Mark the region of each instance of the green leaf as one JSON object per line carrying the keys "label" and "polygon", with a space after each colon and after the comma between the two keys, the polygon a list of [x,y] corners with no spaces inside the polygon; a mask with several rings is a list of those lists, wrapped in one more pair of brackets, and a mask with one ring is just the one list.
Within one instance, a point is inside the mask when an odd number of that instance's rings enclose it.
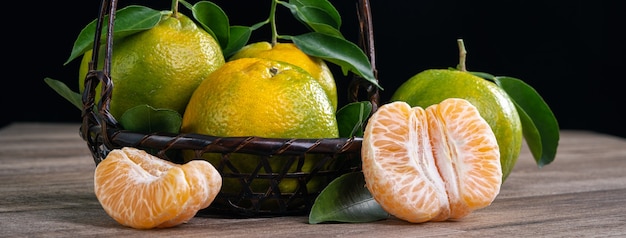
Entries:
{"label": "green leaf", "polygon": [[541,136],[535,124],[530,116],[514,101],[515,106],[520,118],[521,123],[523,128],[523,135],[531,152],[532,155],[536,160],[542,156],[543,146],[541,140]]}
{"label": "green leaf", "polygon": [[82,99],[82,95],[71,90],[67,85],[60,81],[45,77],[44,80],[50,87],[67,100],[74,105],[80,110],[82,110],[83,106]]}
{"label": "green leaf", "polygon": [[321,33],[315,32],[312,32],[290,37],[290,39],[305,53],[312,56],[318,57],[335,64],[341,67],[344,75],[347,75],[349,71],[361,77],[381,89],[382,89],[375,78],[369,59],[359,47],[353,43],[344,39]]}
{"label": "green leaf", "polygon": [[[161,12],[143,6],[131,5],[116,11],[115,20],[115,25],[113,35],[116,40],[126,36],[152,28],[160,21],[161,16]],[[97,19],[95,19],[82,29],[74,43],[74,45],[70,56],[64,64],[65,65],[94,47],[93,46],[96,29]],[[106,33],[108,19],[108,15],[107,15],[103,26],[102,37],[104,37]]]}
{"label": "green leaf", "polygon": [[312,29],[312,30],[316,32],[325,34],[339,38],[344,39],[344,37],[340,31],[328,25],[324,24],[313,23],[309,23],[309,25]]}
{"label": "green leaf", "polygon": [[297,19],[306,23],[319,23],[323,24],[328,25],[336,29],[340,29],[342,22],[340,14],[332,4],[332,3],[327,0],[290,0],[288,4],[282,4],[289,8]]}
{"label": "green leaf", "polygon": [[[559,125],[552,111],[535,89],[525,83],[521,80],[515,78],[503,76],[496,76],[493,81],[506,91],[515,103],[520,114],[525,139],[539,167],[549,164],[553,161],[556,156],[559,139]],[[537,140],[540,140],[540,147],[538,144]]]}
{"label": "green leaf", "polygon": [[362,172],[352,172],[343,175],[334,180],[325,188],[324,188],[316,199],[309,214],[309,224],[316,224],[326,222],[342,222],[355,223],[376,221],[388,218],[390,215],[374,200],[369,191],[365,186],[365,181]]}
{"label": "green leaf", "polygon": [[346,105],[337,111],[336,115],[338,123],[339,131],[339,137],[346,138],[355,136],[358,137],[362,137],[364,128],[370,113],[372,109],[372,104],[368,101],[364,101],[360,102],[356,102],[350,103]]}
{"label": "green leaf", "polygon": [[341,18],[339,13],[333,5],[328,0],[290,0],[289,3],[280,2],[285,6],[291,10],[293,16],[312,30],[312,31],[331,35],[340,38],[344,38],[340,31],[341,23]]}
{"label": "green leaf", "polygon": [[[484,72],[468,72],[470,73],[477,76],[482,78],[487,79],[495,83],[495,76],[492,75]],[[458,69],[454,68],[448,68],[451,70],[457,70],[458,72]]]}
{"label": "green leaf", "polygon": [[204,29],[216,39],[222,48],[226,48],[229,43],[230,31],[229,20],[225,12],[217,5],[211,2],[207,1],[201,1],[192,6],[192,13],[194,17]]}
{"label": "green leaf", "polygon": [[178,133],[182,124],[182,116],[177,112],[170,109],[157,109],[145,104],[143,105],[139,105],[129,109],[122,115],[119,121],[123,128],[130,131],[145,133],[159,132]]}
{"label": "green leaf", "polygon": [[246,45],[249,40],[253,30],[251,27],[241,26],[230,26],[230,36],[229,41],[226,47],[222,50],[225,57],[228,58],[244,46]]}

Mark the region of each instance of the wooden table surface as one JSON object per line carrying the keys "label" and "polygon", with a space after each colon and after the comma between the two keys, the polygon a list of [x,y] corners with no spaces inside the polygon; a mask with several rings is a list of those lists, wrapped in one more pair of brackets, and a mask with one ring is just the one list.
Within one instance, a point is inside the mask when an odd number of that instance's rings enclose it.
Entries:
{"label": "wooden table surface", "polygon": [[15,123],[0,129],[0,236],[15,237],[143,236],[156,237],[160,236],[277,237],[392,237],[448,236],[471,237],[606,237],[626,237],[626,139],[585,131],[562,131],[557,157],[553,163],[539,169],[525,146],[513,172],[503,185],[500,193],[491,206],[474,212],[460,221],[432,222],[420,224],[412,224],[392,218],[372,223],[307,224],[307,216],[237,219],[206,216],[196,216],[188,223],[174,228],[146,230],[137,230],[121,226],[109,217],[100,206],[93,192],[93,173],[95,166],[86,144],[78,135],[79,124]]}

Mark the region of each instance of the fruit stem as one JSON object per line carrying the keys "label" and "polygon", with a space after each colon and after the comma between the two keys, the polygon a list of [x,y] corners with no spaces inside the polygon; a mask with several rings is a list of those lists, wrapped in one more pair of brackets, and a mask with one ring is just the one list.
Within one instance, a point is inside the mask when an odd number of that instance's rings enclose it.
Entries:
{"label": "fruit stem", "polygon": [[465,72],[467,71],[466,64],[466,58],[467,52],[464,44],[463,39],[457,39],[457,42],[459,50],[459,63],[457,67],[457,69],[458,69]]}
{"label": "fruit stem", "polygon": [[279,1],[280,0],[274,0],[271,5],[269,19],[271,30],[272,39],[271,37],[271,45],[273,46],[277,44],[277,40],[278,36],[276,24],[275,19],[276,8]]}
{"label": "fruit stem", "polygon": [[178,0],[172,0],[171,10],[172,12],[172,17],[177,18],[178,10]]}

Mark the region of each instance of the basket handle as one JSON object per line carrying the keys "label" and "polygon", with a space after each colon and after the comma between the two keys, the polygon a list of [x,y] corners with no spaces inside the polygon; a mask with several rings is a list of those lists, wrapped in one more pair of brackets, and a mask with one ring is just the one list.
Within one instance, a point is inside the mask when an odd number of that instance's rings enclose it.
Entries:
{"label": "basket handle", "polygon": [[[82,99],[83,105],[81,117],[82,117],[81,135],[88,143],[90,149],[97,163],[102,159],[97,157],[109,152],[101,150],[100,145],[103,144],[109,148],[113,148],[108,131],[113,131],[120,126],[115,118],[109,113],[109,107],[113,86],[113,82],[110,77],[111,68],[110,59],[112,54],[113,32],[113,28],[117,4],[117,0],[102,0],[96,24],[92,53],[92,57],[88,67],[88,72],[85,78],[84,91],[82,95]],[[98,59],[100,48],[100,42],[107,11],[108,9],[108,19],[103,70],[97,70],[98,66]],[[100,82],[101,86],[101,97],[96,108],[95,102],[96,88]],[[100,125],[93,128],[87,125]],[[95,108],[98,109],[96,113]]]}
{"label": "basket handle", "polygon": [[[359,45],[365,52],[368,56],[376,81],[378,83],[378,73],[375,62],[375,55],[374,38],[371,9],[369,0],[357,0],[357,14],[359,22]],[[380,102],[379,88],[366,80],[354,74],[349,86],[348,100],[352,102],[360,101],[359,97],[362,86],[365,93],[366,99],[372,103],[372,110],[370,115],[376,111]]]}

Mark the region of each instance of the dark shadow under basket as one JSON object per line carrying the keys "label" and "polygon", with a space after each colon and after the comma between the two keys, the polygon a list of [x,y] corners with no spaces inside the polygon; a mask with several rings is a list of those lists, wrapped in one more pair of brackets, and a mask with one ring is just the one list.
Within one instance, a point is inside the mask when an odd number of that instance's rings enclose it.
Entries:
{"label": "dark shadow under basket", "polygon": [[[114,25],[109,22],[106,41],[104,67],[103,71],[95,70],[95,64],[90,65],[90,70],[85,79],[85,89],[83,95],[82,124],[80,130],[82,138],[86,141],[96,165],[105,158],[111,150],[126,147],[133,147],[145,150],[161,158],[177,163],[183,163],[180,153],[192,153],[197,158],[211,158],[211,162],[222,175],[224,186],[211,205],[200,213],[239,217],[249,217],[303,215],[308,213],[321,189],[334,179],[346,173],[360,170],[360,154],[362,138],[336,138],[302,139],[295,138],[275,139],[255,137],[218,137],[197,134],[139,133],[121,129],[117,121],[108,111],[113,85],[109,76],[112,40],[111,33]],[[373,52],[369,1],[360,0],[359,14],[361,25],[361,46],[369,52],[372,60]],[[350,101],[357,101],[359,91],[365,91],[368,99],[373,105],[373,111],[377,109],[378,97],[378,89],[359,77],[354,77],[350,85],[349,94]],[[117,0],[103,0],[96,28],[96,36],[101,35],[106,14],[114,16]],[[239,168],[232,161],[239,159],[241,153],[253,160],[252,166],[248,168]],[[97,62],[100,38],[95,36],[92,62]],[[101,100],[95,105],[96,86],[101,85]],[[313,164],[312,168],[302,168],[306,164]]]}

